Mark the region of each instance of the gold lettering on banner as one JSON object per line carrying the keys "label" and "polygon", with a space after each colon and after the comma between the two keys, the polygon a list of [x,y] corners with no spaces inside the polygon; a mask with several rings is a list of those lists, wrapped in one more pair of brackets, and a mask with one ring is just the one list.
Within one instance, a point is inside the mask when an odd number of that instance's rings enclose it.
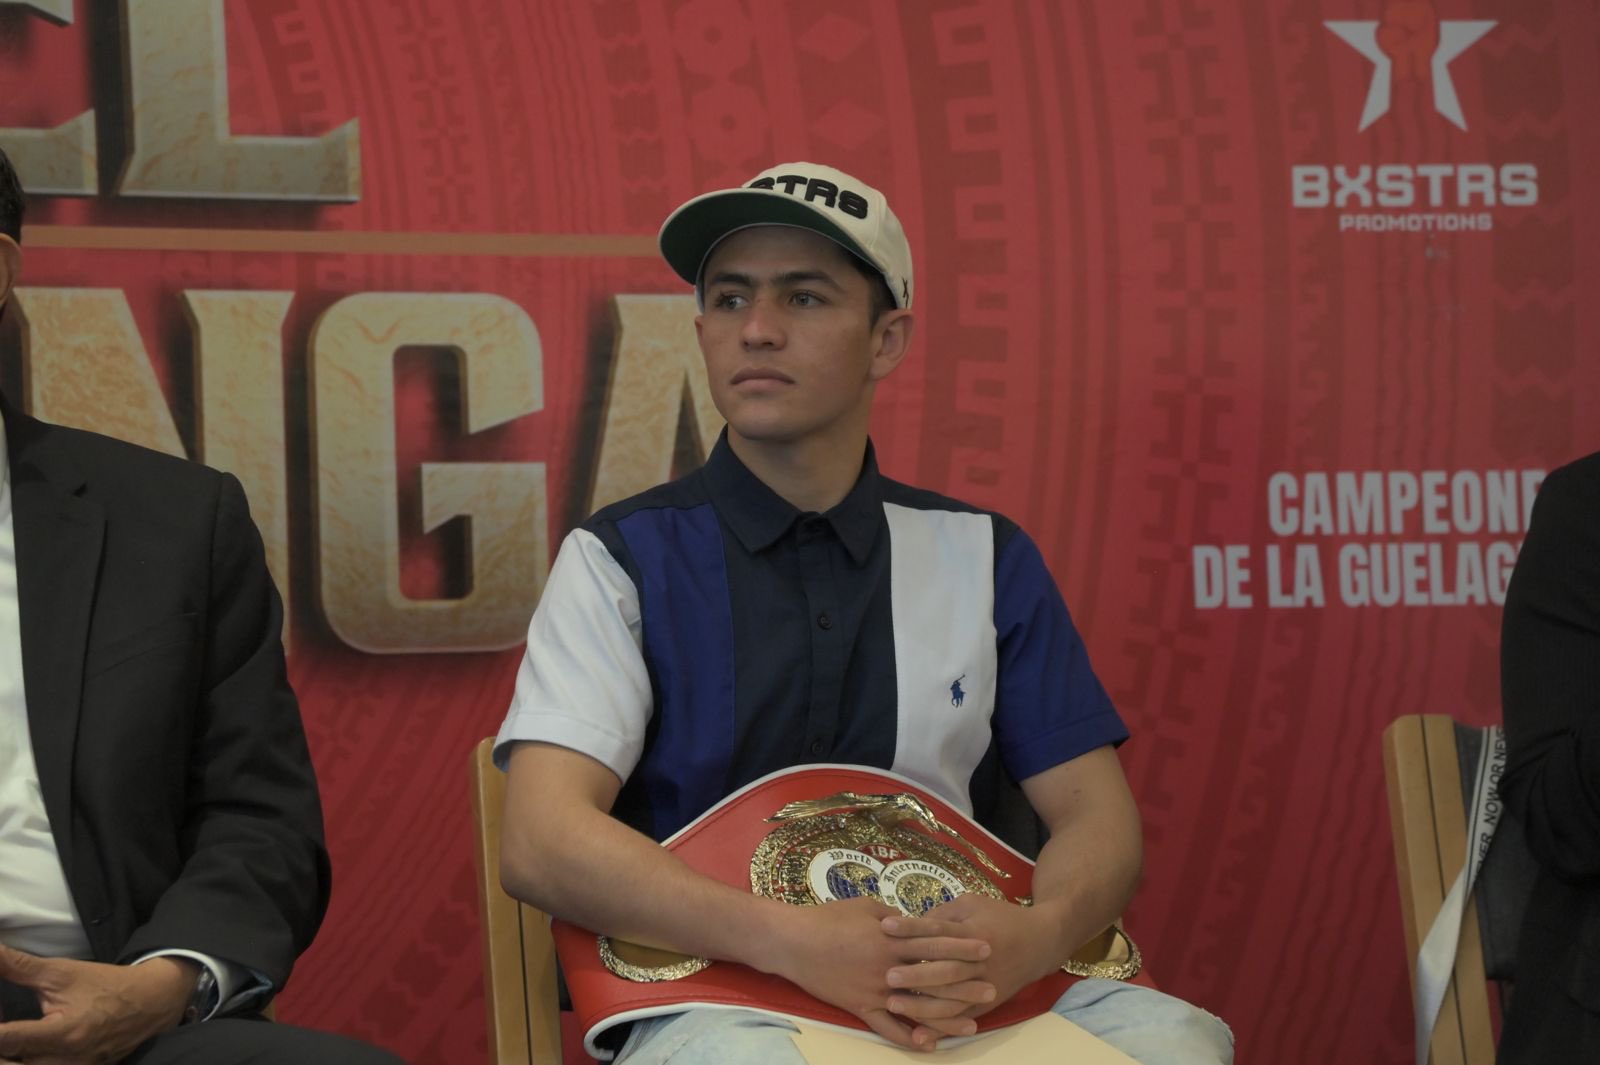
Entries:
{"label": "gold lettering on banner", "polygon": [[549,551],[546,470],[544,463],[462,463],[422,463],[421,472],[423,532],[431,532],[458,516],[470,518],[469,564],[473,579],[472,603],[462,599],[462,609],[472,609],[471,626],[481,633],[472,644],[437,645],[428,649],[489,650],[520,645],[548,574]]}
{"label": "gold lettering on banner", "polygon": [[122,290],[111,289],[23,288],[16,289],[13,298],[21,323],[21,347],[31,414],[49,421],[94,431],[181,457],[186,453]]}
{"label": "gold lettering on banner", "polygon": [[347,644],[372,653],[493,650],[521,644],[548,571],[546,480],[544,463],[425,464],[422,470],[422,511],[426,530],[459,515],[471,521],[470,591],[460,599],[413,600],[401,593],[395,410],[394,357],[401,347],[426,346],[453,349],[461,372],[465,431],[475,433],[543,409],[541,342],[535,325],[521,308],[503,297],[485,294],[374,293],[349,296],[329,308],[314,326],[310,342],[311,396],[318,554],[317,585],[322,609],[331,627]]}
{"label": "gold lettering on banner", "polygon": [[[292,298],[292,293],[186,292],[183,299],[195,336],[200,459],[241,479],[263,541],[269,569],[289,610],[288,507],[280,329]],[[183,458],[186,453],[124,294],[119,290],[22,288],[15,292],[31,413],[43,419],[97,432]]]}
{"label": "gold lettering on banner", "polygon": [[73,0],[0,0],[0,7],[13,6],[31,10],[61,25],[71,24],[73,20]]}
{"label": "gold lettering on banner", "polygon": [[[0,128],[0,146],[11,159],[24,188],[33,193],[63,195],[92,195],[98,192],[95,112],[90,108],[52,129]],[[14,6],[29,9],[60,25],[67,25],[73,22],[72,0],[38,0],[20,3],[15,0],[0,0],[0,7]]]}
{"label": "gold lettering on banner", "polygon": [[360,197],[359,131],[355,118],[319,137],[235,136],[230,133],[223,0],[124,0],[131,152],[117,190],[129,196],[218,197],[321,202],[352,202]]}
{"label": "gold lettering on banner", "polygon": [[[286,619],[289,615],[291,587],[289,581],[289,502],[286,471],[285,403],[282,364],[282,327],[294,295],[290,292],[190,291],[183,293],[184,307],[194,337],[198,446],[205,463],[235,475],[243,485],[256,525],[262,534],[268,566],[283,600]],[[285,621],[283,641],[288,648],[290,625]]]}
{"label": "gold lettering on banner", "polygon": [[724,424],[713,403],[694,328],[695,302],[692,296],[619,295],[613,299],[618,325],[616,350],[607,397],[596,475],[589,503],[589,512],[670,479],[686,392],[703,459]]}

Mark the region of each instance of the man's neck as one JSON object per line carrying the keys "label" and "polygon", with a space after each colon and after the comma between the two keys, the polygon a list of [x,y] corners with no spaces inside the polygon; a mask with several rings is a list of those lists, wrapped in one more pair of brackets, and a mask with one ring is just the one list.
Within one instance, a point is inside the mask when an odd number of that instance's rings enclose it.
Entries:
{"label": "man's neck", "polygon": [[729,428],[728,441],[733,452],[755,476],[785,500],[803,512],[826,512],[841,502],[854,486],[861,472],[867,441],[866,432],[841,434],[840,438],[813,439],[797,443],[750,440]]}

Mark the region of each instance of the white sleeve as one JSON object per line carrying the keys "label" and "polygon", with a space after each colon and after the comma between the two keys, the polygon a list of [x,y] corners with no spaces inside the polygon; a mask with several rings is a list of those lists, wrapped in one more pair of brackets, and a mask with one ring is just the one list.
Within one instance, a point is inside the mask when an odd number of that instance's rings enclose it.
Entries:
{"label": "white sleeve", "polygon": [[499,768],[505,769],[511,744],[520,741],[540,741],[563,746],[597,759],[626,781],[639,761],[654,698],[642,651],[642,628],[638,593],[628,575],[596,536],[580,528],[571,532],[562,545],[532,619],[511,705],[495,742],[494,757]]}
{"label": "white sleeve", "polygon": [[263,976],[241,965],[201,952],[176,948],[150,951],[132,961],[136,965],[154,958],[169,956],[186,958],[211,970],[215,983],[211,1003],[197,1020],[204,1021],[216,1016],[234,1012],[245,1005],[264,1001],[266,994],[272,991],[274,985]]}

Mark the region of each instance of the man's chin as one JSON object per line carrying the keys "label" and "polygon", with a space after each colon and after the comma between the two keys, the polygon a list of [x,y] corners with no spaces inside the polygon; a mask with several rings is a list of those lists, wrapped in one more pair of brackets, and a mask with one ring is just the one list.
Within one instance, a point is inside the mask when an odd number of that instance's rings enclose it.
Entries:
{"label": "man's chin", "polygon": [[729,422],[730,433],[745,441],[766,445],[782,445],[791,444],[804,438],[806,432],[789,424],[769,421],[751,420]]}
{"label": "man's chin", "polygon": [[731,436],[749,443],[770,447],[799,445],[810,441],[836,437],[849,431],[849,416],[812,415],[800,418],[795,411],[755,410],[733,410],[731,417],[724,413]]}

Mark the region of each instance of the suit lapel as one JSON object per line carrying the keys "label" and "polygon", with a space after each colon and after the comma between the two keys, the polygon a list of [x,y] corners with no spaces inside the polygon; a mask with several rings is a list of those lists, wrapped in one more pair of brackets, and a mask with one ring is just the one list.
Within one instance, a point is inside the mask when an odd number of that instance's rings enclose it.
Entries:
{"label": "suit lapel", "polygon": [[106,523],[101,507],[79,496],[84,483],[67,456],[55,445],[49,428],[7,407],[5,418],[10,463],[25,701],[42,794],[57,845],[70,876],[72,809],[72,765],[79,715],[88,634]]}

